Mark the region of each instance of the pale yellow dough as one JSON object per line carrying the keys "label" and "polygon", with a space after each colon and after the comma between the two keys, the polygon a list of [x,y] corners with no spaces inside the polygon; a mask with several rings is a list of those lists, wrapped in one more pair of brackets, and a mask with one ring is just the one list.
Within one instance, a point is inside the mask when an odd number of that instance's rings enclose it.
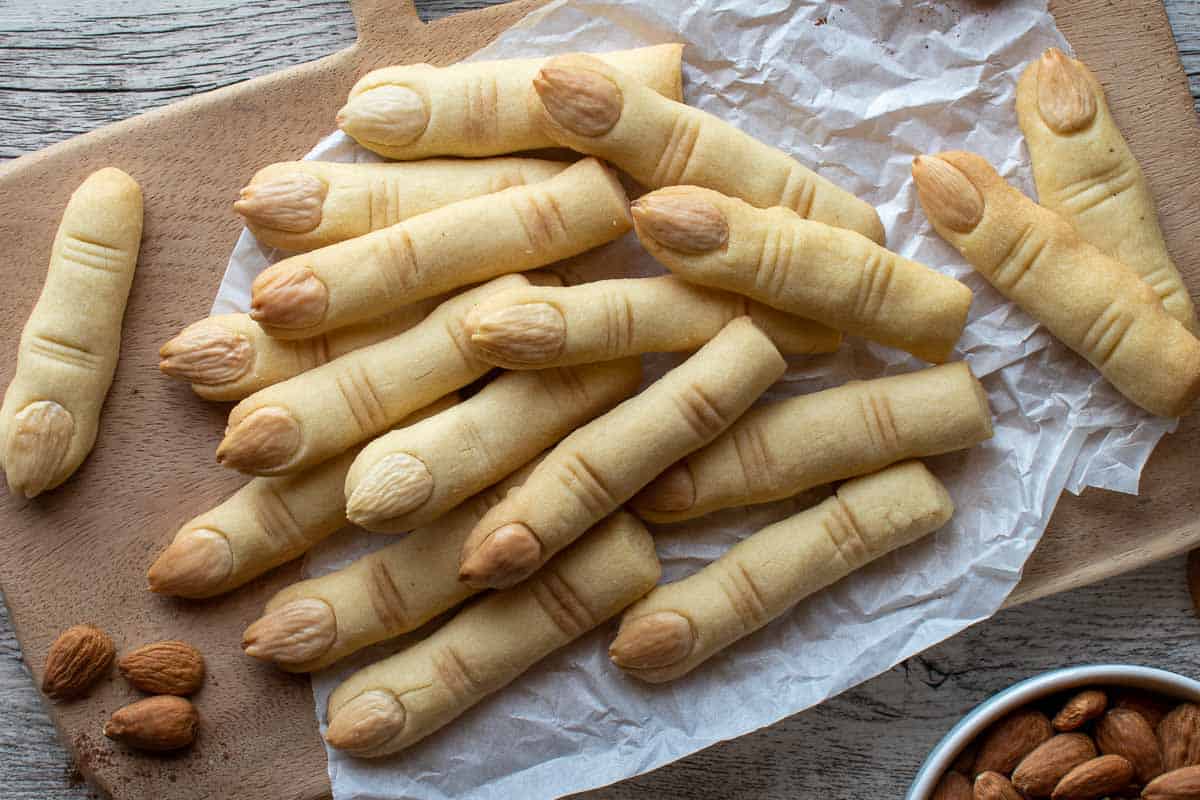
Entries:
{"label": "pale yellow dough", "polygon": [[[475,523],[509,491],[520,484],[534,467],[531,463],[460,504],[442,517],[395,542],[329,574],[292,584],[275,595],[266,605],[263,619],[270,621],[273,613],[302,601],[318,601],[329,609],[316,626],[287,628],[283,632],[288,644],[282,651],[267,642],[265,659],[292,673],[317,671],[367,646],[410,632],[478,591],[457,580],[459,549]],[[296,640],[309,637],[319,640],[300,661],[280,660]],[[262,621],[252,624],[249,631],[260,628],[251,638],[261,645],[273,636],[261,631]]]}
{"label": "pale yellow dough", "polygon": [[263,271],[253,282],[251,315],[274,337],[306,338],[371,318],[419,300],[504,274],[529,270],[583,252],[619,237],[631,228],[626,193],[609,169],[594,159],[581,160],[548,180],[457,202],[354,239],[280,261]]}
{"label": "pale yellow dough", "polygon": [[0,407],[0,462],[12,491],[29,499],[66,481],[90,453],[97,435],[101,409],[113,379],[120,348],[122,322],[138,256],[143,220],[142,191],[128,174],[111,167],[92,173],[70,197],[54,240],[45,285],[20,337],[15,373]]}
{"label": "pale yellow dough", "polygon": [[422,322],[404,333],[349,353],[326,364],[254,393],[233,408],[216,458],[226,466],[259,475],[293,473],[333,457],[388,430],[408,414],[482,376],[491,366],[470,357],[462,321],[474,305],[492,292],[529,283],[520,275],[508,275],[446,301]]}
{"label": "pale yellow dough", "polygon": [[615,662],[633,675],[648,682],[661,683],[681,677],[729,645],[766,625],[808,596],[827,587],[874,560],[942,527],[951,517],[955,508],[945,488],[920,462],[906,462],[843,484],[835,495],[815,507],[763,529],[733,546],[728,552],[696,574],[658,587],[627,611],[610,652]]}
{"label": "pale yellow dough", "polygon": [[606,280],[567,287],[529,287],[502,292],[481,303],[466,319],[472,347],[478,358],[508,369],[535,369],[607,360],[646,353],[690,351],[699,348],[734,318],[749,315],[785,355],[833,352],[841,342],[841,333],[833,329],[736,295],[691,284],[671,275],[651,278]]}
{"label": "pale yellow dough", "polygon": [[1087,66],[1053,48],[1027,67],[1018,84],[1016,108],[1019,122],[1029,149],[1040,204],[1068,219],[1085,240],[1133,269],[1157,293],[1168,313],[1195,333],[1197,323],[1192,299],[1170,255],[1159,224],[1155,202],[1144,173],[1113,119],[1100,83]]}
{"label": "pale yellow dough", "polygon": [[296,161],[271,164],[256,173],[234,206],[256,238],[266,246],[296,252],[309,251],[370,233],[457,201],[546,180],[564,170],[569,163],[530,158],[436,159],[403,164]]}
{"label": "pale yellow dough", "polygon": [[535,84],[540,98],[540,118],[547,133],[560,145],[608,160],[650,189],[684,184],[708,187],[760,207],[785,206],[805,218],[857,232],[882,245],[886,235],[875,208],[807,168],[786,153],[761,142],[715,116],[649,90],[633,76],[590,56],[574,54],[552,58],[542,69]]}
{"label": "pale yellow dough", "polygon": [[443,299],[439,297],[420,301],[363,323],[338,329],[309,339],[285,340],[272,337],[247,314],[223,314],[202,319],[190,325],[160,349],[160,370],[173,377],[190,382],[197,395],[211,401],[239,401],[260,390],[322,365],[345,354],[404,332],[426,318]]}
{"label": "pale yellow dough", "polygon": [[597,525],[593,531],[522,585],[489,596],[469,606],[425,640],[352,675],[332,693],[328,705],[329,727],[326,737],[330,745],[362,757],[378,757],[404,749],[451,722],[482,699],[508,685],[536,663],[602,623],[653,588],[661,573],[651,536],[633,516],[619,512]]}
{"label": "pale yellow dough", "polygon": [[901,375],[848,383],[838,387],[753,408],[708,446],[688,456],[646,487],[631,503],[642,518],[657,522],[671,522],[693,518],[719,509],[783,499],[819,485],[875,471],[901,460],[935,455],[972,446],[992,436],[992,418],[986,394],[966,363],[956,362]]}
{"label": "pale yellow dough", "polygon": [[416,425],[388,433],[369,443],[355,460],[344,482],[348,517],[367,530],[397,533],[425,524],[515,469],[574,430],[635,392],[642,378],[638,359],[621,360],[553,369],[503,374],[455,409]]}
{"label": "pale yellow dough", "polygon": [[[554,142],[542,131],[536,120],[532,82],[546,59],[513,59],[462,63],[440,68],[422,64],[387,67],[366,74],[351,90],[348,102],[339,114],[339,127],[364,146],[388,158],[407,161],[441,155],[480,157],[554,146]],[[667,44],[596,55],[617,65],[661,94],[676,101],[682,98],[681,44]]]}
{"label": "pale yellow dough", "polygon": [[924,265],[891,252],[855,232],[804,219],[784,207],[762,209],[712,190],[693,186],[677,186],[652,192],[636,200],[632,209],[639,241],[660,263],[685,280],[741,294],[781,310],[909,352],[924,360],[937,363],[948,360],[967,320],[973,294],[964,284]]}
{"label": "pale yellow dough", "polygon": [[1158,295],[1129,268],[1085,241],[1066,219],[1038,205],[1007,183],[984,158],[966,152],[946,152],[933,157],[923,155],[914,161],[913,172],[921,204],[937,232],[961,252],[966,260],[1003,294],[1047,327],[1056,337],[1095,366],[1106,379],[1129,400],[1152,413],[1169,417],[1187,413],[1200,390],[1200,342],[1177,320],[1166,313]]}
{"label": "pale yellow dough", "polygon": [[[279,565],[293,560],[348,524],[343,489],[345,478],[359,449],[355,449],[294,475],[254,478],[217,506],[186,522],[147,572],[149,588],[159,594],[197,599],[215,596],[232,590]],[[412,424],[450,408],[458,402],[457,395],[449,395],[406,417],[398,427]]]}
{"label": "pale yellow dough", "polygon": [[633,398],[575,431],[555,447],[520,489],[513,492],[478,524],[463,549],[461,577],[472,585],[504,587],[523,579],[598,521],[614,511],[670,464],[711,441],[733,422],[785,371],[786,363],[767,337],[745,316],[731,322],[693,356]]}

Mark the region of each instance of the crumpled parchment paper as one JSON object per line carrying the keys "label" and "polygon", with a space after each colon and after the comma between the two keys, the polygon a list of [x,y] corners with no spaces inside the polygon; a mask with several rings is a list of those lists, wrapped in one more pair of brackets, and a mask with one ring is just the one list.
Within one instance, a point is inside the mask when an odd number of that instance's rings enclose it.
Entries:
{"label": "crumpled parchment paper", "polygon": [[[785,151],[877,206],[894,250],[960,278],[976,292],[969,324],[957,351],[984,381],[995,416],[996,437],[973,450],[929,460],[959,508],[948,527],[911,547],[881,559],[719,655],[685,679],[655,688],[623,676],[605,657],[611,624],[556,654],[428,740],[390,759],[366,761],[327,751],[335,798],[546,798],[596,787],[650,770],[723,739],[739,736],[819,703],[993,614],[1015,585],[1063,490],[1094,486],[1134,493],[1148,454],[1174,421],[1150,417],[1121,398],[1099,375],[993,290],[932,232],[916,200],[909,172],[913,155],[956,148],[978,151],[1019,187],[1032,194],[1031,173],[1012,105],[1021,68],[1048,46],[1067,48],[1042,0],[992,3],[920,0],[558,0],[527,17],[472,58],[499,58],[616,49],[670,41],[686,41],[685,99]],[[666,580],[683,577],[723,552],[732,542],[813,502],[811,493],[795,500],[721,513],[656,532]],[[798,360],[767,399],[920,368],[923,364],[899,352],[853,338],[838,354]],[[662,271],[631,236],[567,264],[572,282],[621,275],[651,275]],[[249,281],[279,256],[244,233],[232,257],[213,312],[247,309]],[[309,556],[309,572],[323,574],[389,540],[348,530]],[[323,722],[327,695],[353,670],[400,648],[420,631],[312,676],[317,712]],[[325,140],[307,157],[337,161],[378,160],[338,132]],[[647,359],[648,375],[655,378],[679,359],[660,355]]]}

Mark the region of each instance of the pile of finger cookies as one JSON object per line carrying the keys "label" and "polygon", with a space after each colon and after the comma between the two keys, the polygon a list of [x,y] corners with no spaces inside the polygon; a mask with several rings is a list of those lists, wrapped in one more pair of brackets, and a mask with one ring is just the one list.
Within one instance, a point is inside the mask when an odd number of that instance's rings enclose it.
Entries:
{"label": "pile of finger cookies", "polygon": [[[237,401],[215,456],[222,465],[255,476],[230,498],[186,523],[148,571],[152,591],[187,598],[215,597],[301,555],[348,524],[402,537],[338,571],[286,588],[244,633],[245,652],[288,671],[312,672],[463,606],[427,638],[350,676],[329,698],[327,739],[333,747],[367,758],[396,752],[432,733],[560,647],[625,611],[609,654],[621,671],[650,683],[670,682],[853,571],[944,526],[955,510],[945,486],[917,459],[971,447],[993,435],[986,393],[965,362],[948,363],[967,320],[973,294],[962,282],[887,249],[876,210],[782,152],[681,101],[681,46],[671,44],[613,53],[374,70],[358,82],[336,123],[359,144],[397,163],[337,164],[303,161],[270,165],[255,175],[234,207],[262,244],[295,253],[264,270],[253,283],[251,312],[200,319],[162,346],[160,368],[211,401]],[[1051,50],[1025,73],[1018,108],[1043,206],[1011,189],[982,158],[961,152],[919,157],[912,167],[920,201],[936,230],[987,279],[1091,363],[1130,400],[1155,414],[1185,414],[1200,389],[1200,351],[1189,297],[1167,253],[1144,177],[1108,114],[1101,86],[1083,65]],[[119,342],[75,327],[58,309],[84,295],[69,284],[85,268],[131,279],[141,215],[95,192],[95,176],[73,198],[56,243],[47,286],[22,339],[17,376],[5,399],[0,442],[10,485],[30,496],[65,481],[89,450]],[[717,510],[774,501],[841,480],[828,500],[754,533],[696,574],[662,586],[652,537],[642,522],[679,523]],[[835,351],[845,332],[905,351],[932,366],[755,406],[795,357]],[[670,274],[568,285],[546,268],[630,232]],[[679,365],[643,389],[641,355],[690,352]],[[116,287],[96,321],[119,333],[124,294]],[[560,146],[584,155],[573,163],[511,154]],[[615,169],[649,190],[631,203]]]}

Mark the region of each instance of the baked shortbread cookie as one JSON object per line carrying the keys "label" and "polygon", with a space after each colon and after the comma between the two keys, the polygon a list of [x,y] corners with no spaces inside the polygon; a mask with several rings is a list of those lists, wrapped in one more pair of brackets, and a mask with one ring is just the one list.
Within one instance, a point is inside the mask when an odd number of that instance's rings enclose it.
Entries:
{"label": "baked shortbread cookie", "polygon": [[762,303],[908,352],[935,364],[948,359],[966,323],[972,297],[970,289],[957,280],[890,251],[855,232],[805,219],[783,207],[762,209],[710,189],[693,186],[674,186],[645,194],[631,206],[636,230],[644,247],[663,265],[685,280],[747,296]]}
{"label": "baked shortbread cookie", "polygon": [[680,678],[723,649],[768,624],[807,597],[827,587],[874,560],[941,528],[951,517],[955,507],[944,486],[919,462],[906,462],[843,484],[835,495],[816,506],[763,529],[736,544],[714,562],[687,578],[657,587],[627,611],[609,651],[613,662],[630,674],[653,684]]}
{"label": "baked shortbread cookie", "polygon": [[761,207],[785,206],[803,217],[857,232],[882,245],[886,235],[875,208],[804,166],[784,152],[759,141],[713,115],[649,90],[634,76],[593,57],[578,54],[555,57],[547,62],[534,82],[540,101],[543,127],[558,144],[606,159],[651,189],[684,184],[704,186]]}
{"label": "baked shortbread cookie", "polygon": [[1165,311],[1158,295],[1128,267],[1084,240],[1067,219],[1039,205],[1008,184],[985,159],[967,152],[949,152],[916,158],[912,167],[919,199],[935,230],[999,291],[1039,321],[1062,342],[1091,363],[1127,399],[1156,415],[1177,416],[1187,413],[1200,390],[1200,343],[1180,322]]}
{"label": "baked shortbread cookie", "polygon": [[12,491],[29,499],[62,483],[70,477],[91,451],[97,436],[101,409],[113,379],[120,348],[122,322],[138,256],[143,220],[142,191],[128,174],[110,166],[91,174],[70,197],[54,241],[44,287],[20,337],[16,370],[0,408],[0,462]]}
{"label": "baked shortbread cookie", "polygon": [[[445,155],[480,157],[548,147],[555,145],[537,123],[532,81],[545,62],[545,58],[466,62],[440,68],[422,64],[387,67],[370,72],[354,85],[347,103],[338,114],[338,126],[361,145],[388,158],[407,161]],[[616,64],[653,90],[676,101],[682,98],[681,44],[666,44],[596,55],[607,62]]]}
{"label": "baked shortbread cookie", "polygon": [[1017,101],[1018,120],[1031,155],[1039,203],[1069,220],[1084,239],[1134,270],[1154,290],[1169,313],[1195,333],[1196,321],[1192,299],[1169,253],[1159,223],[1155,204],[1146,177],[1113,119],[1099,81],[1085,65],[1052,47],[1027,67],[1018,84]]}
{"label": "baked shortbread cookie", "polygon": [[297,161],[272,164],[257,172],[233,206],[262,245],[303,253],[382,229],[457,201],[549,179],[566,168],[569,163],[529,158],[490,158],[486,159],[436,159],[400,164]]}

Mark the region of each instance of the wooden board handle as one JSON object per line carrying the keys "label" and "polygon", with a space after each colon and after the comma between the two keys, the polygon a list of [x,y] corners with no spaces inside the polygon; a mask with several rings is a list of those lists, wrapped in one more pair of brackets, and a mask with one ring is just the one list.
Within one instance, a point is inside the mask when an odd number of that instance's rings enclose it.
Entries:
{"label": "wooden board handle", "polygon": [[355,18],[360,46],[372,49],[385,46],[424,24],[420,19],[413,0],[350,0],[351,9]]}

